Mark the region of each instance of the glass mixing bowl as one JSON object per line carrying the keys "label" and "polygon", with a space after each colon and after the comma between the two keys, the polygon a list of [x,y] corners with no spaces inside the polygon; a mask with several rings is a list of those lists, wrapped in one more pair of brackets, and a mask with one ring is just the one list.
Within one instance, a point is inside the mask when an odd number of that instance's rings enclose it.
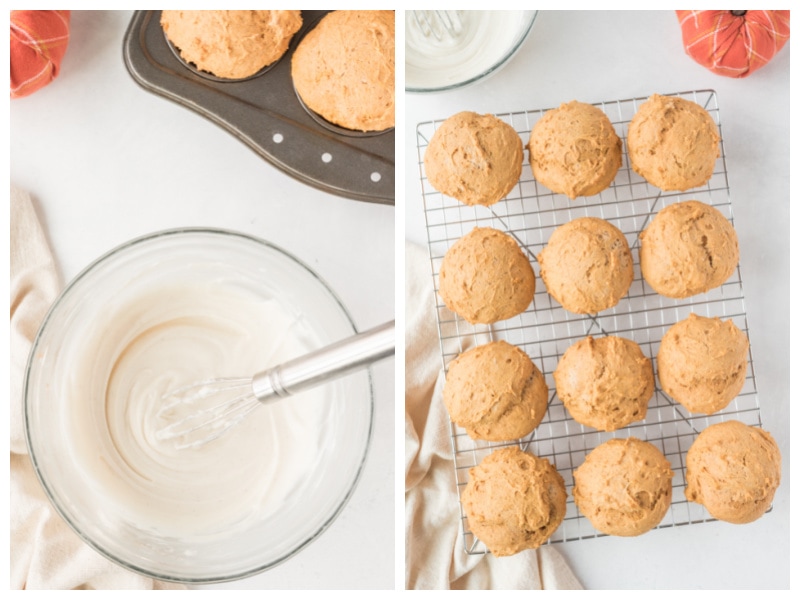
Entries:
{"label": "glass mixing bowl", "polygon": [[[306,347],[320,347],[353,334],[356,329],[344,306],[323,280],[304,264],[274,245],[239,233],[209,229],[182,229],[161,232],[131,241],[107,253],[79,274],[56,299],[35,338],[25,376],[24,411],[28,448],[36,472],[53,506],[81,538],[107,558],[136,572],[159,579],[191,584],[227,581],[253,575],[287,560],[317,538],[336,518],[352,494],[363,468],[373,426],[374,404],[370,371],[365,369],[319,387],[314,399],[285,398],[275,405],[310,406],[324,427],[298,446],[307,457],[295,474],[279,451],[264,453],[260,444],[276,444],[282,432],[265,430],[250,416],[224,437],[200,449],[138,455],[139,432],[122,444],[119,430],[135,420],[136,406],[117,411],[114,384],[129,359],[120,348],[136,348],[137,359],[146,361],[151,371],[131,378],[133,389],[159,377],[159,366],[176,360],[172,324],[184,325],[221,298],[236,297],[249,306],[266,306],[286,317],[285,340]],[[236,322],[239,310],[201,316],[257,346],[267,339],[256,321]],[[188,349],[204,370],[229,359],[227,348],[208,349],[190,333]],[[254,492],[260,489],[279,497],[265,501]],[[163,381],[163,387],[173,386],[180,378]],[[199,485],[210,473],[215,474],[208,484]]]}
{"label": "glass mixing bowl", "polygon": [[[497,72],[511,60],[529,36],[539,11],[503,11],[459,10],[455,11],[405,11],[405,92],[420,93],[442,92],[462,88],[483,80]],[[453,22],[455,34],[451,35],[445,31]]]}

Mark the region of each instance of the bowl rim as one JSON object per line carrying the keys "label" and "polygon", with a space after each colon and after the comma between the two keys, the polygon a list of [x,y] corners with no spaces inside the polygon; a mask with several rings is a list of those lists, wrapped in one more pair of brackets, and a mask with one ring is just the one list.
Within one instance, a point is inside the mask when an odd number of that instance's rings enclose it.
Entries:
{"label": "bowl rim", "polygon": [[263,247],[282,255],[312,276],[335,303],[354,333],[358,332],[355,322],[341,299],[321,276],[303,261],[279,246],[257,236],[225,228],[203,227],[178,227],[158,231],[136,237],[116,246],[92,261],[65,285],[48,309],[32,342],[25,368],[21,401],[23,405],[23,426],[28,454],[35,474],[49,503],[78,537],[101,555],[114,563],[138,574],[162,581],[191,585],[221,583],[247,578],[264,572],[290,559],[322,535],[338,517],[353,495],[364,471],[375,427],[375,393],[372,369],[368,367],[363,370],[367,377],[369,405],[369,422],[361,458],[347,492],[325,521],[287,553],[260,566],[228,574],[205,577],[187,577],[164,574],[135,565],[114,555],[84,533],[56,500],[50,484],[46,481],[33,447],[29,414],[29,392],[31,373],[35,360],[36,352],[48,326],[65,298],[89,274],[115,256],[131,248],[166,238],[188,235],[209,235],[221,238],[234,238]]}
{"label": "bowl rim", "polygon": [[470,78],[444,86],[424,87],[405,86],[405,92],[415,94],[436,93],[450,91],[467,87],[472,85],[488,77],[506,65],[517,53],[529,37],[540,10],[523,11],[524,12],[530,12],[529,19],[518,40],[513,44],[502,58],[490,67]]}

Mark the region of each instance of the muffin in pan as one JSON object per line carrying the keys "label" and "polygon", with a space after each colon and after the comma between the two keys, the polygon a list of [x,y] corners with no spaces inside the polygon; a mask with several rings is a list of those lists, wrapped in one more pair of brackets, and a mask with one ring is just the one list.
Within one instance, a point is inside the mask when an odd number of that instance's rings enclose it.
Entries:
{"label": "muffin in pan", "polygon": [[251,77],[277,62],[287,51],[292,38],[302,25],[301,10],[162,10],[160,20],[161,25],[167,38],[175,48],[183,61],[195,66],[198,70],[222,79],[238,80]]}
{"label": "muffin in pan", "polygon": [[302,39],[292,55],[291,74],[297,95],[307,108],[334,125],[351,130],[365,132],[380,132],[395,126],[395,33],[394,10],[339,10],[327,14]]}

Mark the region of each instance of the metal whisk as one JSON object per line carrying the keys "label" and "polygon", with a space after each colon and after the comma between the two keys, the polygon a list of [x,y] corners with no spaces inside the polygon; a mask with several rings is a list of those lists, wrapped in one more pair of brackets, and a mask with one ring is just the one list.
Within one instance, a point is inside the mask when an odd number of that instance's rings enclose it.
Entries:
{"label": "metal whisk", "polygon": [[179,449],[201,446],[218,438],[244,419],[248,414],[261,405],[293,394],[351,372],[380,359],[395,354],[394,320],[367,331],[353,336],[261,372],[250,378],[224,378],[202,381],[172,391],[162,396],[163,404],[156,418],[169,424],[157,431],[156,436],[160,441],[170,441]]}
{"label": "metal whisk", "polygon": [[448,39],[454,39],[462,32],[463,26],[459,12],[454,10],[413,10],[416,23],[425,37],[433,36],[436,40],[441,41]]}

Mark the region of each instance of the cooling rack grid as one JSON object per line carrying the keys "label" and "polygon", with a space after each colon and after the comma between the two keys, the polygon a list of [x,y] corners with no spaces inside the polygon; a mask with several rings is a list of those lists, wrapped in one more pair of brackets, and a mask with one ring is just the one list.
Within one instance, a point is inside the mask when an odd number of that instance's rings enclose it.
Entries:
{"label": "cooling rack grid", "polygon": [[[716,207],[735,226],[730,199],[723,134],[716,93],[712,89],[668,94],[692,100],[705,108],[716,122],[723,142],[714,173],[706,185],[686,192],[663,192],[650,185],[630,168],[626,143],[628,123],[647,97],[595,103],[609,118],[623,143],[623,163],[612,185],[598,195],[570,200],[536,183],[526,156],[519,183],[505,199],[490,207],[469,207],[436,191],[426,179],[423,160],[428,141],[444,119],[423,122],[417,125],[417,149],[433,285],[436,292],[438,327],[443,368],[460,353],[473,346],[493,340],[505,340],[527,351],[544,375],[549,389],[548,410],[541,424],[528,437],[509,443],[473,441],[461,427],[451,424],[454,471],[459,500],[471,468],[498,447],[516,445],[550,461],[564,478],[568,493],[566,518],[547,543],[556,543],[602,536],[575,507],[571,494],[574,471],[592,449],[608,439],[634,436],[652,443],[664,453],[674,470],[672,505],[658,528],[714,521],[703,507],[685,500],[685,454],[699,432],[711,424],[732,419],[760,427],[761,421],[752,356],[750,352],[744,389],[728,407],[712,416],[693,415],[662,392],[656,377],[656,391],[650,401],[645,419],[614,432],[601,432],[574,422],[556,396],[553,374],[561,355],[574,343],[588,335],[597,337],[611,334],[635,340],[654,366],[661,338],[670,326],[692,313],[732,320],[749,338],[743,285],[739,268],[725,284],[706,293],[678,301],[658,295],[643,280],[639,264],[639,235],[661,208],[679,201],[696,199]],[[472,325],[448,310],[438,295],[438,274],[443,256],[452,244],[477,226],[498,228],[514,237],[532,261],[538,279],[534,301],[523,314],[490,326]],[[614,308],[591,315],[575,315],[565,310],[548,295],[538,273],[536,258],[557,226],[582,216],[600,217],[616,225],[628,240],[634,261],[634,280],[627,295]],[[548,109],[494,114],[512,126],[526,145],[533,125]],[[486,554],[486,546],[471,533],[462,510],[461,519],[464,548],[470,554]]]}

